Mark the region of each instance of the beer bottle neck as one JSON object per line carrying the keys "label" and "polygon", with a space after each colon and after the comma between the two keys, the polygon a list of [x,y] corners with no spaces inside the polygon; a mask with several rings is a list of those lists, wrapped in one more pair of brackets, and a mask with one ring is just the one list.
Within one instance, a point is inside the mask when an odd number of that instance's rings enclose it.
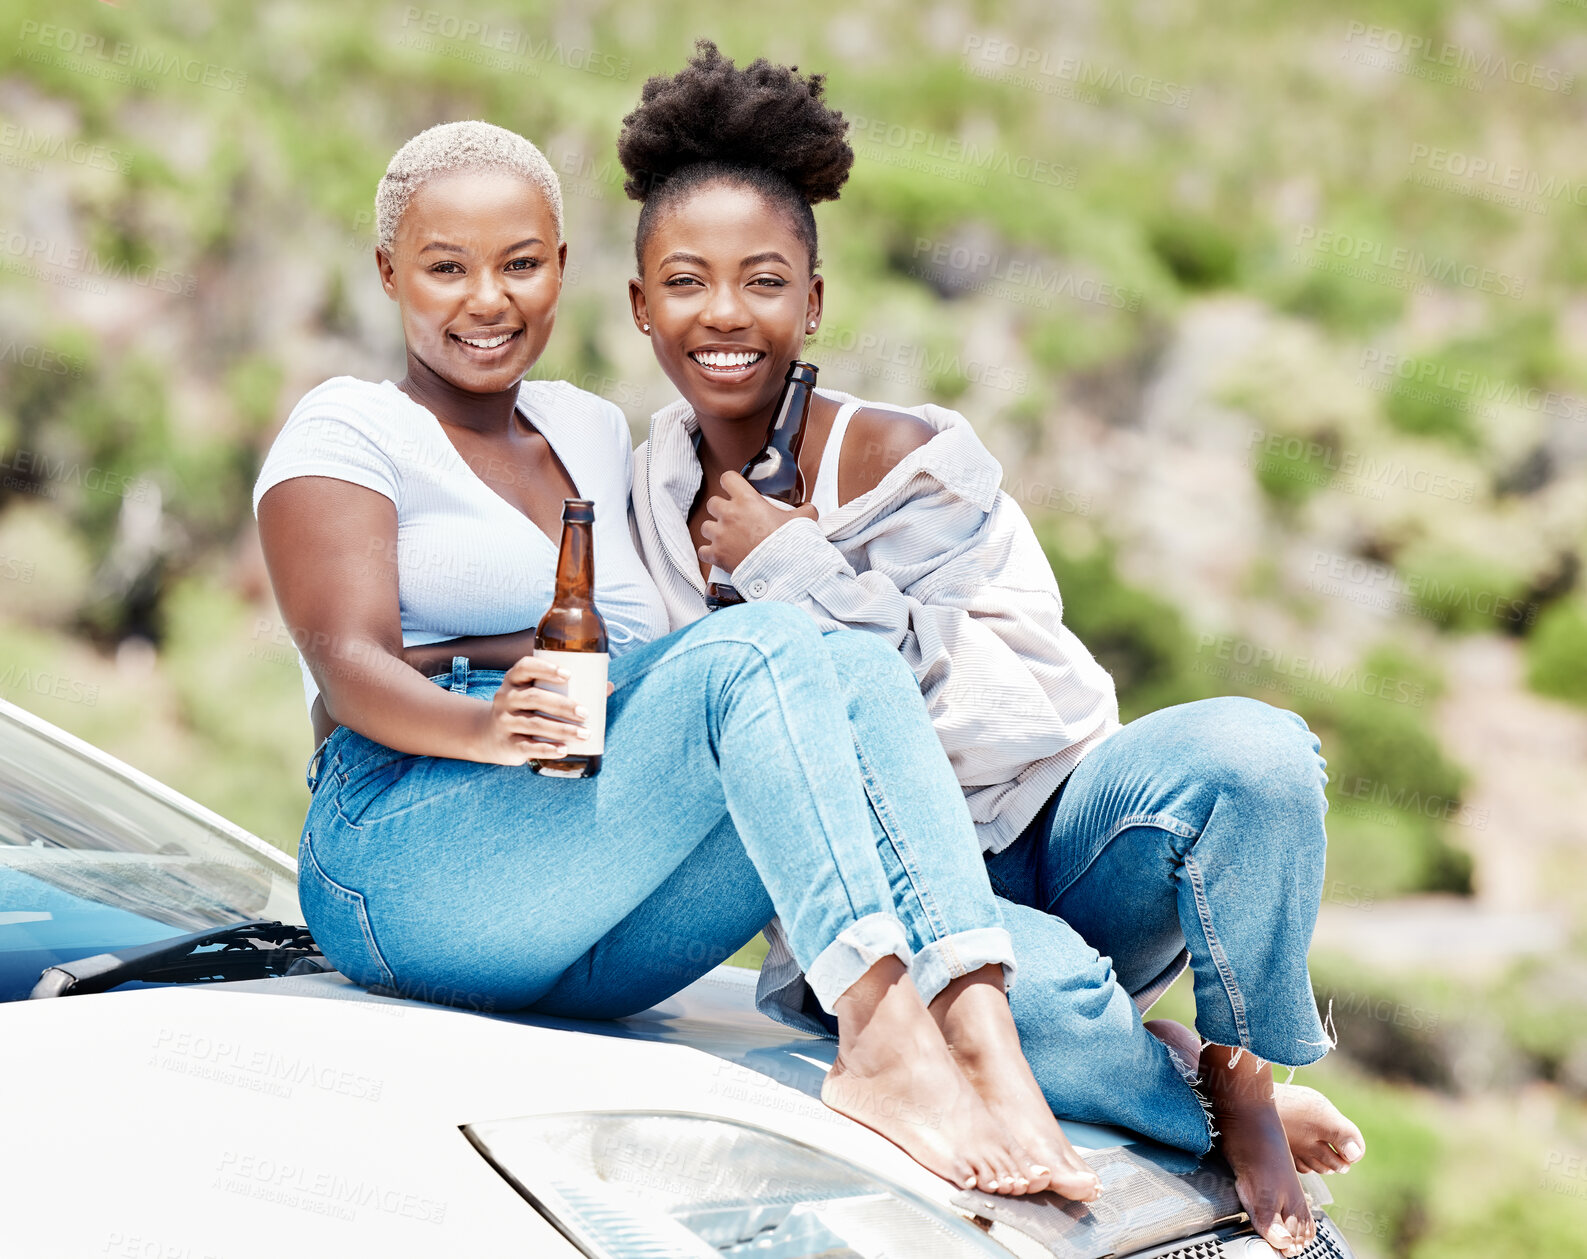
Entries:
{"label": "beer bottle neck", "polygon": [[797,457],[812,391],[811,386],[799,379],[788,382],[783,393],[778,411],[769,434],[767,446],[787,457]]}
{"label": "beer bottle neck", "polygon": [[581,603],[593,602],[595,585],[593,535],[592,526],[586,522],[564,522],[557,565],[554,604]]}

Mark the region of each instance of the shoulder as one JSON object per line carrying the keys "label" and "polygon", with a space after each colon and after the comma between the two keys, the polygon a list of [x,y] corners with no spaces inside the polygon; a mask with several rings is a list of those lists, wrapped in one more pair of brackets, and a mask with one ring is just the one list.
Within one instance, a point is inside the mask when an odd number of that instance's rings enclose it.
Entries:
{"label": "shoulder", "polygon": [[324,414],[373,415],[391,411],[390,386],[349,376],[339,376],[327,380],[306,392],[294,407],[288,420]]}
{"label": "shoulder", "polygon": [[300,399],[268,450],[255,485],[253,499],[256,512],[264,493],[280,483],[302,477],[318,477],[351,482],[397,501],[405,464],[417,456],[414,436],[400,429],[401,411],[393,402],[393,388],[350,377],[336,377],[317,386]]}
{"label": "shoulder", "polygon": [[519,405],[528,415],[555,423],[569,422],[584,430],[586,435],[617,441],[625,450],[632,451],[632,436],[625,413],[616,403],[565,381],[555,380],[524,380],[519,388]]}
{"label": "shoulder", "polygon": [[924,418],[906,412],[868,404],[855,411],[850,420],[841,453],[840,477],[845,501],[868,492],[881,482],[905,457],[924,446],[938,435],[938,430]]}
{"label": "shoulder", "polygon": [[[852,415],[849,424],[849,433],[858,435],[857,441],[877,444],[895,452],[894,464],[912,451],[924,445],[937,435],[938,430],[926,420],[914,414],[882,406],[866,404]],[[846,449],[850,439],[845,440]]]}

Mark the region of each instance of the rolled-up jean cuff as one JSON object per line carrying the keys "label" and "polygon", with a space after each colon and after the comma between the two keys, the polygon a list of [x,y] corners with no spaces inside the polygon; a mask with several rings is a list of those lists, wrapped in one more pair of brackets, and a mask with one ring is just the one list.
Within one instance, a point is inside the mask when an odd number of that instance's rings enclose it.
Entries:
{"label": "rolled-up jean cuff", "polygon": [[916,953],[911,969],[911,977],[923,1001],[928,1004],[954,980],[989,965],[1002,965],[1005,993],[1012,985],[1016,970],[1011,936],[1003,927],[987,927],[951,934],[927,945]]}
{"label": "rolled-up jean cuff", "polygon": [[806,981],[823,1008],[834,1015],[836,1000],[883,957],[895,956],[909,969],[913,960],[902,923],[891,914],[873,913],[861,918],[846,928],[820,953],[806,972]]}

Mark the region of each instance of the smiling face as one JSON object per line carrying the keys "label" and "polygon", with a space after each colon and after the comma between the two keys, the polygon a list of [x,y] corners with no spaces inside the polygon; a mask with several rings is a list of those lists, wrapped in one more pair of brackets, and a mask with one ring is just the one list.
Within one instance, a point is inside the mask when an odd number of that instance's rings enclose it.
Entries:
{"label": "smiling face", "polygon": [[555,219],[543,193],[529,181],[507,172],[486,169],[461,171],[431,179],[414,192],[400,221],[390,253],[376,251],[383,287],[399,304],[412,375],[412,359],[457,388],[473,393],[491,393],[513,388],[540,356],[553,329],[567,249],[558,239]]}
{"label": "smiling face", "polygon": [[765,419],[776,402],[790,361],[800,357],[804,339],[820,319],[823,281],[811,274],[808,250],[786,213],[755,190],[717,181],[682,197],[653,227],[646,245],[642,276],[629,284],[636,325],[648,328],[658,363],[698,415],[730,420]]}

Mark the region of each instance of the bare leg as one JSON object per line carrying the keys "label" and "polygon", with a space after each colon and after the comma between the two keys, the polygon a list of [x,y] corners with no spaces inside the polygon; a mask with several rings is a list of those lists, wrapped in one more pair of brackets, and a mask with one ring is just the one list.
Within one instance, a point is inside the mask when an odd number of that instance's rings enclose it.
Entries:
{"label": "bare leg", "polygon": [[[1275,1102],[1298,1171],[1326,1173],[1345,1172],[1365,1154],[1365,1142],[1360,1130],[1321,1093],[1308,1087],[1275,1083]],[[1184,1063],[1193,1064],[1199,1061],[1201,1042],[1193,1031],[1172,1020],[1148,1020],[1145,1027],[1171,1048]]]}
{"label": "bare leg", "polygon": [[820,1093],[824,1104],[886,1137],[928,1169],[961,1188],[978,1187],[986,1191],[1012,1193],[1030,1181],[1026,1168],[1031,1161],[999,1125],[958,1067],[901,962],[891,956],[878,962],[836,1001],[840,1049]]}
{"label": "bare leg", "polygon": [[1026,1061],[1003,988],[1002,968],[990,965],[951,982],[931,1003],[929,1008],[957,1064],[999,1125],[1028,1154],[1034,1165],[1026,1169],[1031,1183],[1015,1192],[1038,1192],[1047,1188],[1075,1201],[1092,1201],[1101,1195],[1100,1179],[1067,1141]]}
{"label": "bare leg", "polygon": [[1244,1054],[1209,1042],[1202,1048],[1199,1061],[1201,1082],[1206,1089],[1220,1134],[1220,1148],[1235,1174],[1237,1192],[1257,1231],[1277,1253],[1296,1256],[1315,1238],[1316,1227],[1298,1180],[1285,1131],[1275,1106],[1271,1066],[1250,1054]]}

